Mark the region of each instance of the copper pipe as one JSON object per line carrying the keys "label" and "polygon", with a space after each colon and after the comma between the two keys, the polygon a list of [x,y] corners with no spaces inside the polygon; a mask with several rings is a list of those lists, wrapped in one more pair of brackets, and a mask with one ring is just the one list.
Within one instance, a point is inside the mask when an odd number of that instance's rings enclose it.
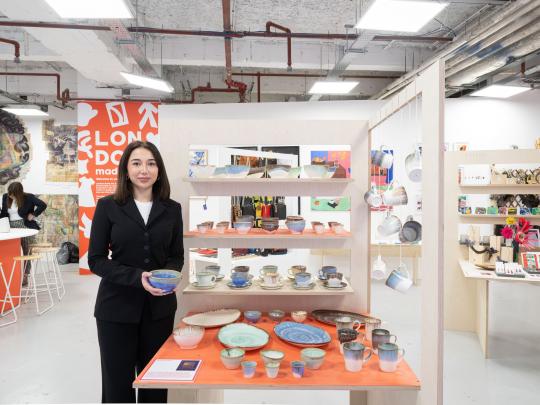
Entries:
{"label": "copper pipe", "polygon": [[[232,56],[231,37],[224,37],[225,55],[226,81],[232,80],[231,73],[232,75]],[[230,0],[222,0],[223,26],[224,32],[230,32],[231,28],[230,9]]]}
{"label": "copper pipe", "polygon": [[292,70],[292,48],[291,31],[290,29],[275,23],[269,20],[266,24],[266,33],[270,34],[271,33],[270,28],[273,27],[280,30],[285,32],[287,35],[287,59],[288,57],[287,66],[288,64],[287,70],[290,71]]}
{"label": "copper pipe", "polygon": [[13,45],[15,49],[15,55],[14,62],[16,63],[20,63],[20,43],[12,39],[0,38],[0,42],[1,42]]}
{"label": "copper pipe", "polygon": [[31,72],[33,73],[27,72],[0,72],[0,75],[7,76],[24,76],[47,77],[55,77],[56,79],[56,86],[57,100],[63,101],[62,100],[60,89],[60,75],[56,73],[41,73]]}

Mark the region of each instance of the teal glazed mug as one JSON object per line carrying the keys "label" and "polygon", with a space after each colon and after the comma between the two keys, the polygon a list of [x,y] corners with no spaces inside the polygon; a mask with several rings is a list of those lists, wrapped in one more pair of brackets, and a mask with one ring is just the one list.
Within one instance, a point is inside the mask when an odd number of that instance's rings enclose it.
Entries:
{"label": "teal glazed mug", "polygon": [[[395,344],[397,340],[397,336],[390,334],[389,330],[383,329],[373,329],[372,334],[372,346],[375,353],[377,353],[378,347],[380,344],[387,343],[393,343]],[[390,341],[393,339],[393,342]]]}
{"label": "teal glazed mug", "polygon": [[396,371],[398,365],[403,358],[405,352],[404,349],[400,349],[396,344],[392,343],[383,343],[378,346],[379,367],[381,371],[386,372],[392,372]]}

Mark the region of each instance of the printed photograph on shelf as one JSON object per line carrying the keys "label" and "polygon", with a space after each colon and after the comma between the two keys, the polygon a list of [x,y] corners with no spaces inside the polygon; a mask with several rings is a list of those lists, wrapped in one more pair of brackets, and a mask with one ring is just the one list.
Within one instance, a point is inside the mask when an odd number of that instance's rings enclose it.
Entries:
{"label": "printed photograph on shelf", "polygon": [[77,145],[77,125],[54,125],[54,120],[48,120],[43,122],[43,126],[42,135],[49,153],[49,157],[46,164],[46,182],[77,182],[78,178]]}
{"label": "printed photograph on shelf", "polygon": [[311,209],[314,211],[350,211],[350,198],[346,197],[324,198],[316,197],[311,198]]}
{"label": "printed photograph on shelf", "polygon": [[[329,167],[336,168],[332,178],[351,178],[351,169],[350,165],[351,161],[351,151],[311,151],[311,164],[314,165],[319,164],[328,165]],[[351,202],[349,197],[339,197],[331,198],[311,197],[311,209],[314,211],[350,211]]]}
{"label": "printed photograph on shelf", "polygon": [[[208,163],[208,151],[206,150],[190,150],[189,153],[189,163],[190,167],[192,166],[206,166]],[[190,168],[188,174],[189,177],[193,177],[193,172],[191,168]]]}
{"label": "printed photograph on shelf", "polygon": [[469,146],[469,143],[467,142],[456,142],[454,143],[453,144],[453,151],[467,151]]}

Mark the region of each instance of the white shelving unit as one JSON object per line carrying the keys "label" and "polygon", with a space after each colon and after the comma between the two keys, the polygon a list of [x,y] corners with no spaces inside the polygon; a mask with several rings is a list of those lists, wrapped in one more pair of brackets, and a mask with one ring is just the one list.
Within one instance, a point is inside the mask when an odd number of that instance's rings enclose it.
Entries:
{"label": "white shelving unit", "polygon": [[[540,150],[519,150],[445,152],[445,205],[444,209],[445,239],[445,329],[476,332],[485,356],[489,358],[489,283],[493,281],[502,282],[520,282],[539,283],[535,276],[521,279],[498,277],[492,272],[483,271],[468,263],[467,259],[468,251],[458,244],[458,224],[504,224],[508,215],[467,215],[458,213],[458,196],[462,194],[540,194],[540,184],[494,184],[472,185],[458,183],[458,171],[460,166],[469,165],[514,164],[538,164],[540,160]],[[524,217],[534,225],[540,225],[540,215],[511,215],[517,218]]]}

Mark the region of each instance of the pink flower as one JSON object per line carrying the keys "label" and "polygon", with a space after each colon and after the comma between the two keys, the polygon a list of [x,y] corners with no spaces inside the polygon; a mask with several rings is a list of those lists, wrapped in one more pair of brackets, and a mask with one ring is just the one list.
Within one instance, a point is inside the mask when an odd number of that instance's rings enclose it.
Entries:
{"label": "pink flower", "polygon": [[501,234],[505,239],[512,239],[514,234],[512,227],[506,226],[502,229]]}

